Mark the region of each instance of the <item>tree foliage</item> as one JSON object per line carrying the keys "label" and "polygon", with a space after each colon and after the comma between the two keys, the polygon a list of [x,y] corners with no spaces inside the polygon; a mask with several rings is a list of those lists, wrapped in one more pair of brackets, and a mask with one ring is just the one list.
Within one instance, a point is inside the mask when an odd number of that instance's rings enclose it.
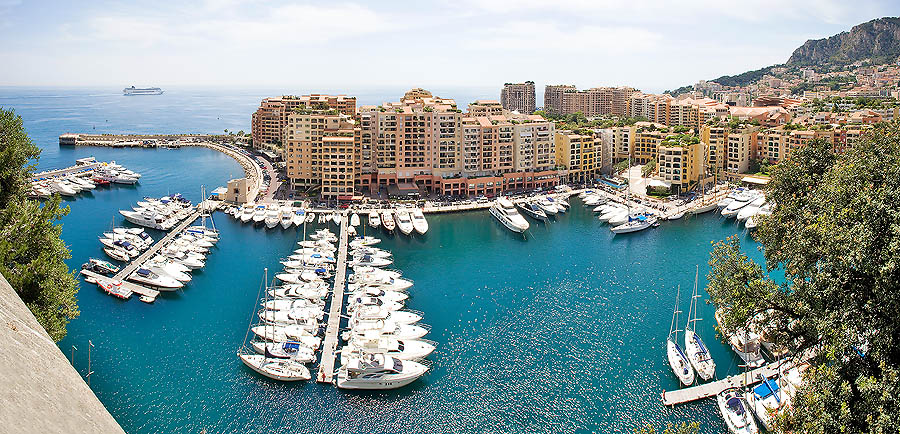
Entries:
{"label": "tree foliage", "polygon": [[70,257],[70,252],[60,238],[61,226],[55,223],[68,213],[68,207],[60,208],[61,197],[55,195],[43,204],[25,197],[28,180],[40,151],[25,134],[21,119],[13,111],[0,108],[0,271],[53,339],[58,341],[65,336],[67,322],[79,314],[76,301],[77,283],[64,261]]}
{"label": "tree foliage", "polygon": [[[837,155],[828,143],[818,140],[793,152],[786,160],[773,167],[767,197],[777,205],[771,215],[761,219],[756,237],[764,249],[766,270],[743,255],[736,237],[717,244],[712,254],[708,291],[724,315],[724,327],[731,330],[755,323],[765,327],[766,338],[796,354],[811,355],[803,386],[791,410],[779,423],[782,432],[825,433],[897,433],[896,418],[900,411],[896,398],[900,392],[900,235],[900,125],[882,125],[846,153]],[[783,270],[785,281],[778,283],[768,277],[767,272]]]}
{"label": "tree foliage", "polygon": [[[659,434],[695,434],[699,432],[699,425],[696,421],[691,423],[683,423],[677,426],[670,424]],[[656,434],[657,432],[653,426],[648,424],[648,425],[642,428],[635,430],[635,434]]]}

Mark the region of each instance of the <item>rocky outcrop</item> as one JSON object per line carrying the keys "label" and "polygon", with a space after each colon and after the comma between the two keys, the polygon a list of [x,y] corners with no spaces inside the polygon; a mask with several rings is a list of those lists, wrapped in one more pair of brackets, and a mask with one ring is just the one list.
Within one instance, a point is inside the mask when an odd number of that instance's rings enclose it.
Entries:
{"label": "rocky outcrop", "polygon": [[844,32],[827,38],[815,40],[809,40],[794,51],[787,63],[789,65],[817,65],[827,63],[835,63],[844,64],[871,58],[880,62],[887,62],[895,60],[900,54],[900,17],[886,17],[877,19],[855,26],[848,32]]}

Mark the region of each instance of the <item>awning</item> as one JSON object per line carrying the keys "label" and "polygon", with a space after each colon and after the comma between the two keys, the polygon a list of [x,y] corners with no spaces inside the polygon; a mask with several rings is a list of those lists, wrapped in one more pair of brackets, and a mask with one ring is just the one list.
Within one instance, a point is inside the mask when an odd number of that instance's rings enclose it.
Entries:
{"label": "awning", "polygon": [[770,179],[766,178],[746,176],[741,179],[741,182],[752,184],[761,185],[767,185],[770,181]]}

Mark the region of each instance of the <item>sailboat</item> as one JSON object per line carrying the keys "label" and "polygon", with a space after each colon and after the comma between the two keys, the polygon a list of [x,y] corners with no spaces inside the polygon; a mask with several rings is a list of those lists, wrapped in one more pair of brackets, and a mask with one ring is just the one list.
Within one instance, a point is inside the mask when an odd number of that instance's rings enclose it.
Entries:
{"label": "sailboat", "polygon": [[[269,378],[281,381],[303,381],[311,379],[311,375],[309,369],[302,363],[294,359],[281,357],[271,354],[270,350],[275,349],[271,346],[263,344],[263,354],[258,354],[255,349],[247,349],[246,346],[242,346],[237,353],[240,360],[248,367],[259,374]],[[264,279],[261,285],[265,286],[268,280],[267,275],[267,270],[265,270]],[[262,325],[257,327],[275,328],[271,325]],[[252,327],[253,319],[247,328]],[[268,333],[264,333],[264,336],[271,337]],[[268,297],[268,291],[265,296]]]}
{"label": "sailboat", "polygon": [[715,374],[715,363],[708,349],[700,337],[695,330],[695,323],[701,319],[697,317],[697,300],[699,299],[698,290],[698,284],[699,266],[697,266],[697,270],[695,274],[695,282],[691,299],[688,316],[688,320],[685,328],[684,347],[688,357],[692,365],[703,380],[709,380],[713,378]]}
{"label": "sailboat", "polygon": [[[628,220],[619,224],[615,222],[616,219],[609,220],[610,225],[610,229],[614,234],[637,232],[648,228],[657,223],[657,217],[647,214],[642,214],[634,216],[631,214],[629,196],[630,198],[630,185],[626,190],[626,198],[625,203],[627,210],[626,216]],[[629,168],[630,166],[630,156],[629,158]]]}
{"label": "sailboat", "polygon": [[679,330],[675,329],[680,311],[678,307],[678,301],[680,297],[680,285],[676,293],[676,300],[669,334],[667,338],[667,356],[670,366],[682,385],[688,386],[694,383],[695,378],[694,371],[687,357],[682,349],[677,343],[678,333]]}

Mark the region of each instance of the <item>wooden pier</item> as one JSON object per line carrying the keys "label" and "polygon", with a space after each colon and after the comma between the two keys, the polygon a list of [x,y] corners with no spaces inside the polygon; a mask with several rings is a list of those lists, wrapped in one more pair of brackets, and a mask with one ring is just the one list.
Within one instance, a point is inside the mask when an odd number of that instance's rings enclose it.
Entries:
{"label": "wooden pier", "polygon": [[735,387],[743,388],[749,385],[760,381],[760,376],[769,378],[777,374],[780,366],[786,363],[783,361],[780,362],[774,362],[752,370],[744,374],[739,374],[720,380],[691,387],[672,391],[664,391],[662,394],[662,400],[664,405],[669,406],[680,404],[715,396],[719,393],[727,389]]}
{"label": "wooden pier", "polygon": [[168,234],[153,245],[132,261],[112,278],[124,281],[129,276],[149,259],[157,254],[162,248],[168,244],[188,226],[200,217],[199,205],[197,210],[196,210],[172,229]]}
{"label": "wooden pier", "polygon": [[326,331],[324,339],[317,377],[317,381],[321,383],[332,383],[335,372],[335,361],[340,329],[340,322],[342,317],[345,286],[348,246],[348,214],[342,211],[336,271],[334,275],[334,284]]}

